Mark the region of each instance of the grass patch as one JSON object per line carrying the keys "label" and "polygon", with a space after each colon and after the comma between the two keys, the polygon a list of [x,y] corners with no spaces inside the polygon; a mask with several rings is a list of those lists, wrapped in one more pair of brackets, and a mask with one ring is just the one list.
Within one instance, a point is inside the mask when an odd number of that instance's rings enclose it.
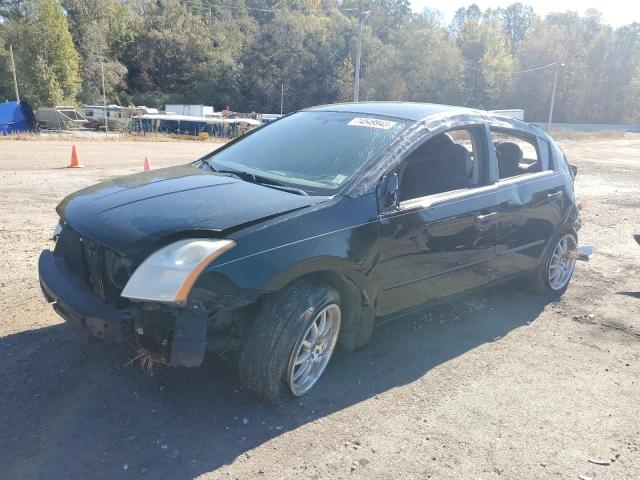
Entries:
{"label": "grass patch", "polygon": [[152,376],[159,365],[168,365],[167,361],[161,356],[142,347],[138,347],[136,351],[137,355],[130,359],[124,366],[128,366],[134,363],[138,363],[142,369],[148,376]]}

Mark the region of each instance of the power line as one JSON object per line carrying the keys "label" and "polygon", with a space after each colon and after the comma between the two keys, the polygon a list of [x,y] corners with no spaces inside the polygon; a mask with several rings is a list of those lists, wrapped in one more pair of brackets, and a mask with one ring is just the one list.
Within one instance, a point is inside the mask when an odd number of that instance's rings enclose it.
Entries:
{"label": "power line", "polygon": [[528,73],[531,72],[548,68],[557,64],[559,62],[555,61],[553,62],[539,67],[535,67],[530,69],[519,71],[511,72],[514,74]]}
{"label": "power line", "polygon": [[[558,64],[558,62],[557,61],[544,65],[524,70],[516,71],[502,70],[502,73],[507,74],[522,74],[545,69],[549,68]],[[478,68],[470,66],[464,66],[464,70],[472,70],[484,73],[485,69]]]}
{"label": "power line", "polygon": [[293,98],[292,99],[298,102],[302,108],[306,108],[314,105],[313,104],[308,102],[310,101],[303,99],[291,91],[290,87],[284,83],[283,88],[284,96],[288,96]]}

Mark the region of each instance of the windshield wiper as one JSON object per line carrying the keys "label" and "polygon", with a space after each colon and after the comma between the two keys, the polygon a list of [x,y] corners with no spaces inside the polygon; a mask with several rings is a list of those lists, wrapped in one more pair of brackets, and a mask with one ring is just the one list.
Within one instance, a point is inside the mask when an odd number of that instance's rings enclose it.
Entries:
{"label": "windshield wiper", "polygon": [[248,180],[255,184],[273,188],[305,196],[310,196],[307,192],[302,189],[288,186],[269,178],[256,175],[252,173],[238,170],[220,170],[214,169],[215,173],[228,174],[242,180]]}
{"label": "windshield wiper", "polygon": [[298,194],[304,196],[310,196],[305,190],[299,188],[282,185],[283,184],[273,183],[257,182],[258,185],[269,187],[289,192]]}
{"label": "windshield wiper", "polygon": [[248,179],[244,177],[248,177],[249,180],[253,183],[258,183],[254,174],[247,172],[236,170],[213,170],[217,173],[226,174],[234,176],[242,180],[246,180]]}
{"label": "windshield wiper", "polygon": [[309,196],[309,194],[303,189],[286,185],[278,181],[271,178],[258,175],[254,175],[254,179],[256,179],[256,183],[263,186],[270,187],[298,194],[304,196]]}

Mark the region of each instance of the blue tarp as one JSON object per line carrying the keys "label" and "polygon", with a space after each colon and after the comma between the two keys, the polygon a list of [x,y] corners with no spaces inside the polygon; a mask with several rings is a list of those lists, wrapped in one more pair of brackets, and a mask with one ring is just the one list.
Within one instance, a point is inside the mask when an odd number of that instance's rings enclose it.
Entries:
{"label": "blue tarp", "polygon": [[28,105],[13,101],[12,102],[0,103],[0,135],[6,135],[12,133],[32,131],[32,122],[29,117],[34,115]]}

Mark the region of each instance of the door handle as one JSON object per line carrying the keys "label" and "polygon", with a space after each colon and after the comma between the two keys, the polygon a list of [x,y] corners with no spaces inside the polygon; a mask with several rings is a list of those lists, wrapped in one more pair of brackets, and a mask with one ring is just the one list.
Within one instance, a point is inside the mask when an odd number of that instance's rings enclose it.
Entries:
{"label": "door handle", "polygon": [[490,221],[490,220],[498,215],[498,212],[492,212],[490,213],[476,216],[474,219],[474,222],[479,225],[484,225]]}
{"label": "door handle", "polygon": [[554,200],[563,198],[563,193],[560,189],[560,191],[555,191],[557,192],[547,194],[547,199],[550,200]]}

